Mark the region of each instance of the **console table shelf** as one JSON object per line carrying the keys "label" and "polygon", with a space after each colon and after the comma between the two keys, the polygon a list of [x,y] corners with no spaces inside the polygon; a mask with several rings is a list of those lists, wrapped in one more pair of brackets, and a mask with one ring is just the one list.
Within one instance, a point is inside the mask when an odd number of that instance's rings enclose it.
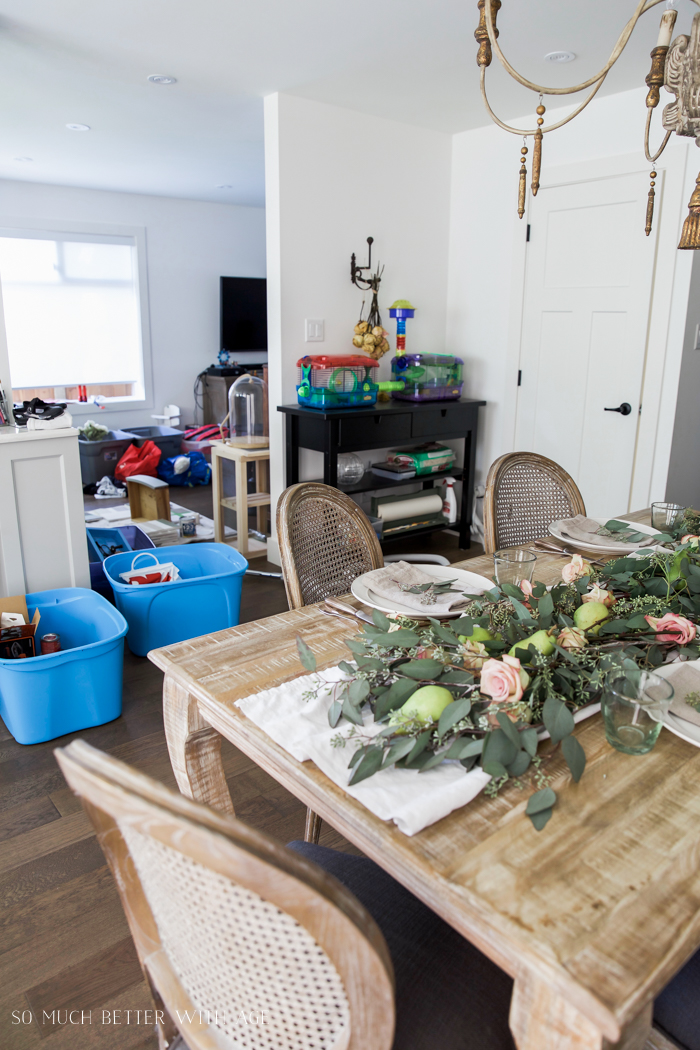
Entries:
{"label": "console table shelf", "polygon": [[[464,439],[463,467],[450,471],[395,481],[366,472],[358,483],[341,488],[349,495],[380,489],[392,489],[419,482],[424,488],[445,477],[454,477],[462,482],[462,496],[458,526],[460,549],[467,549],[470,545],[476,445],[479,407],[484,406],[486,401],[464,399],[457,401],[437,401],[421,403],[393,401],[365,408],[319,410],[304,407],[297,404],[277,407],[285,416],[286,440],[286,485],[299,482],[299,448],[305,448],[322,452],[324,457],[324,483],[339,488],[337,480],[337,457],[339,453],[365,451],[377,448],[402,447],[449,439]],[[398,533],[395,538],[429,532],[448,526],[439,525]]]}

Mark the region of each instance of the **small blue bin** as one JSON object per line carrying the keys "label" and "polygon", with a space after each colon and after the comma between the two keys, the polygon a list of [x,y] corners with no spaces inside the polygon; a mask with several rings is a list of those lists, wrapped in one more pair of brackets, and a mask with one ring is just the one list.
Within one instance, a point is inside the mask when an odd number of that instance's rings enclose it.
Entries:
{"label": "small blue bin", "polygon": [[[143,657],[151,650],[237,625],[239,621],[242,580],[248,566],[246,559],[235,549],[219,542],[161,547],[138,555],[127,553],[110,556],[103,562],[105,574],[113,590],[117,607],[129,624],[127,639],[132,653]],[[120,573],[131,569],[134,558],[138,557],[135,567],[146,570],[153,561],[153,554],[160,563],[172,562],[178,567],[181,579],[174,582],[138,585],[131,585],[120,579]]]}
{"label": "small blue bin", "polygon": [[92,588],[113,603],[113,593],[104,573],[103,564],[105,557],[111,555],[103,553],[106,545],[113,546],[118,543],[123,549],[136,551],[155,548],[154,542],[136,525],[126,525],[109,528],[96,528],[88,525],[86,529],[88,544],[89,565]]}
{"label": "small blue bin", "polygon": [[111,721],[121,715],[122,701],[123,640],[128,628],[124,617],[106,599],[92,590],[81,588],[63,588],[25,595],[30,619],[38,607],[41,617],[37,630],[37,648],[41,635],[56,632],[60,637],[62,651],[25,659],[0,659],[0,714],[9,731],[19,744],[33,744]]}

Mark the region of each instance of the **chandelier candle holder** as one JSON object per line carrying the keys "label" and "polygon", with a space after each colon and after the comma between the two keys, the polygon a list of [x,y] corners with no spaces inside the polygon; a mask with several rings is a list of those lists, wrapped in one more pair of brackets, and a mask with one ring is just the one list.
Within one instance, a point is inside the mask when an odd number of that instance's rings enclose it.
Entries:
{"label": "chandelier candle holder", "polygon": [[406,342],[406,320],[415,316],[415,309],[408,300],[396,300],[389,309],[390,316],[396,320],[396,355],[401,356],[405,354]]}
{"label": "chandelier candle holder", "polygon": [[[575,86],[555,88],[536,84],[519,74],[505,57],[498,42],[497,15],[502,5],[501,0],[478,0],[479,23],[474,35],[478,44],[477,63],[480,68],[481,94],[489,116],[500,128],[523,139],[518,194],[518,214],[521,219],[525,212],[527,170],[528,138],[533,138],[531,193],[536,196],[540,183],[543,136],[572,121],[593,99],[626,46],[641,16],[664,0],[640,0],[620,35],[606,64],[593,76]],[[653,220],[656,172],[655,165],[673,133],[694,138],[700,147],[700,12],[694,16],[690,36],[682,34],[672,40],[677,13],[674,7],[675,0],[665,0],[666,9],[662,12],[657,43],[650,53],[651,66],[645,81],[649,89],[646,100],[647,114],[644,136],[645,157],[651,166],[649,192],[647,202],[645,232],[650,235]],[[513,127],[500,120],[491,108],[486,91],[486,71],[491,64],[494,52],[511,77],[538,95],[536,127],[525,130]],[[694,250],[700,249],[700,173],[689,202],[689,215],[685,220],[678,248]],[[589,93],[570,115],[545,127],[543,96],[565,96],[585,91]],[[662,86],[676,98],[664,107],[662,117],[665,135],[658,150],[652,154],[649,143],[653,112],[660,102],[660,90]],[[691,1],[700,9],[700,0]]]}

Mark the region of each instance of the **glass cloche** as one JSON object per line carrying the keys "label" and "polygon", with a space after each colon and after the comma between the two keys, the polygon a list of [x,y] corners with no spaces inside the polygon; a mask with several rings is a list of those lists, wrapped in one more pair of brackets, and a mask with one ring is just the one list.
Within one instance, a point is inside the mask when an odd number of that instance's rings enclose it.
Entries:
{"label": "glass cloche", "polygon": [[237,447],[256,448],[265,448],[269,446],[267,406],[267,384],[259,377],[247,373],[240,376],[229,389],[229,414],[230,436],[229,443]]}

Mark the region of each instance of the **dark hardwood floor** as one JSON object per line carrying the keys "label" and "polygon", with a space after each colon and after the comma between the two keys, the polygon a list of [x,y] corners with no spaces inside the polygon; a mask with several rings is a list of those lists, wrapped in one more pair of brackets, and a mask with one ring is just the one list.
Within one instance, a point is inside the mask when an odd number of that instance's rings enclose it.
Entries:
{"label": "dark hardwood floor", "polygon": [[[156,1039],[144,1013],[152,1008],[113,881],[87,818],[59,772],[52,750],[69,742],[72,736],[32,746],[17,745],[0,721],[0,1048],[56,1050],[156,1050]],[[175,789],[164,736],[161,704],[162,674],[147,660],[126,652],[124,666],[123,714],[113,722],[75,734]],[[223,761],[238,817],[284,842],[303,837],[305,813],[303,805],[236,749],[224,741]],[[248,576],[243,583],[241,623],[284,611],[287,604],[282,580]],[[390,551],[421,550],[444,553],[453,561],[466,557],[457,547],[457,537],[440,534],[426,540],[391,545]],[[175,501],[211,516],[211,489],[178,491]],[[325,823],[320,841],[326,845],[354,852],[354,848]],[[276,567],[258,558],[250,567],[276,572]]]}

